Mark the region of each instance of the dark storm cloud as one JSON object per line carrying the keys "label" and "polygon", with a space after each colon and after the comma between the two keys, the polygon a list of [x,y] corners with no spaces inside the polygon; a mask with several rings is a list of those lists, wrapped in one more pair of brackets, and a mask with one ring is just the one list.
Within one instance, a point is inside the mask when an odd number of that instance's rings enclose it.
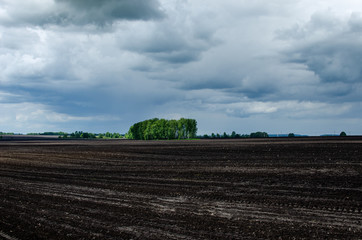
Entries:
{"label": "dark storm cloud", "polygon": [[122,19],[131,20],[142,20],[157,19],[162,17],[163,15],[159,8],[159,4],[157,0],[56,0],[56,2],[65,4],[70,13],[69,19],[72,23],[79,24],[103,24],[111,22]]}
{"label": "dark storm cloud", "polygon": [[[9,2],[4,4],[6,11],[7,17],[3,18],[0,18],[0,22],[7,25],[17,25],[21,26],[26,25],[38,25],[36,26],[53,25],[67,26],[70,25],[89,25],[89,24],[101,26],[112,23],[119,20],[149,20],[162,18],[165,14],[160,10],[158,0],[55,0],[55,2],[49,1],[44,3],[31,1],[23,3],[23,7],[18,4]],[[30,9],[25,11],[24,9]]]}

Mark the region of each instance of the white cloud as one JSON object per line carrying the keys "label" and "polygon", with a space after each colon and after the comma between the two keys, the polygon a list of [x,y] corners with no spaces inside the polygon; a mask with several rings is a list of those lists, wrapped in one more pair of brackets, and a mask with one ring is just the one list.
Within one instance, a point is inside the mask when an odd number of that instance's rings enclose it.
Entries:
{"label": "white cloud", "polygon": [[94,121],[104,122],[113,121],[120,121],[120,117],[108,116],[98,116],[94,115],[90,116],[78,116],[55,112],[47,106],[42,104],[30,103],[25,102],[23,103],[14,103],[0,104],[0,111],[4,114],[0,120],[0,125],[1,129],[7,129],[11,131],[24,133],[31,132],[58,131],[60,126],[63,126],[62,130],[72,131],[73,127],[68,125],[71,123],[75,126],[79,126],[83,124],[87,127],[87,123]]}

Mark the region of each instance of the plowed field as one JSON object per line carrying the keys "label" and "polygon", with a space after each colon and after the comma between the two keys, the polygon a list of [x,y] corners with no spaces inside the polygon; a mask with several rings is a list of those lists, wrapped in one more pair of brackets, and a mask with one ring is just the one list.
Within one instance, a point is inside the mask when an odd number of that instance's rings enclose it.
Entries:
{"label": "plowed field", "polygon": [[177,141],[79,140],[17,139],[0,141],[0,238],[9,239],[362,239],[362,137],[335,138],[294,138],[258,140],[211,140]]}

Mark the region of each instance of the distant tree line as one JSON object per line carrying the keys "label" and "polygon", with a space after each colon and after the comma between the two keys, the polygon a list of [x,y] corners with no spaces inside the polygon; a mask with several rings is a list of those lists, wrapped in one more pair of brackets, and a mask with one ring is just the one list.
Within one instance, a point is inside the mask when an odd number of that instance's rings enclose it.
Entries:
{"label": "distant tree line", "polygon": [[96,136],[95,134],[81,131],[78,131],[74,132],[70,134],[70,138],[82,138],[86,139],[93,138],[93,139],[97,137]]}
{"label": "distant tree line", "polygon": [[27,135],[37,135],[52,136],[61,136],[67,133],[61,131],[59,132],[51,132],[35,133],[27,133]]}
{"label": "distant tree line", "polygon": [[210,135],[205,134],[205,135],[200,138],[213,139],[225,139],[229,138],[233,139],[244,138],[267,138],[269,137],[268,133],[264,132],[255,132],[248,134],[237,134],[234,130],[230,135],[225,132],[222,134],[217,133],[213,133]]}
{"label": "distant tree line", "polygon": [[111,133],[109,132],[96,134],[94,133],[85,132],[81,131],[76,131],[70,134],[66,133],[62,133],[62,134],[58,136],[61,138],[66,138],[85,139],[93,139],[98,138],[103,139],[122,138],[124,136],[119,133]]}
{"label": "distant tree line", "polygon": [[[266,138],[270,137],[268,133],[264,132],[255,132],[248,134],[237,134],[234,130],[231,134],[227,134],[225,131],[223,134],[216,133],[218,134],[213,133],[210,135],[206,134],[202,136],[199,136],[199,138],[210,139],[222,139],[229,138],[233,139],[244,138]],[[284,136],[284,135],[281,137],[286,137],[293,138],[302,135],[295,135],[294,133],[290,133]],[[343,131],[338,135],[342,137],[344,137],[348,135]],[[328,135],[320,135],[323,136],[330,136]],[[339,136],[337,135],[329,135],[332,136]]]}
{"label": "distant tree line", "polygon": [[15,133],[11,132],[0,132],[0,135],[17,135]]}
{"label": "distant tree line", "polygon": [[154,118],[140,122],[139,122],[131,126],[127,134],[126,133],[126,138],[130,139],[143,140],[171,139],[188,139],[196,137],[197,129],[197,121],[193,119],[188,119],[182,118],[178,120],[170,120]]}

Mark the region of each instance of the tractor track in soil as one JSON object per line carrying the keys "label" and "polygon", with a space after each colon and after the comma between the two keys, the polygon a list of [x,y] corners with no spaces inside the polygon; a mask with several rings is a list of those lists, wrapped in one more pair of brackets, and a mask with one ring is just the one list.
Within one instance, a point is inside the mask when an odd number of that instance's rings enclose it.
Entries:
{"label": "tractor track in soil", "polygon": [[312,239],[362,239],[362,137],[312,137],[306,138],[295,138],[177,141],[80,140],[32,139],[20,138],[0,141],[0,239]]}

